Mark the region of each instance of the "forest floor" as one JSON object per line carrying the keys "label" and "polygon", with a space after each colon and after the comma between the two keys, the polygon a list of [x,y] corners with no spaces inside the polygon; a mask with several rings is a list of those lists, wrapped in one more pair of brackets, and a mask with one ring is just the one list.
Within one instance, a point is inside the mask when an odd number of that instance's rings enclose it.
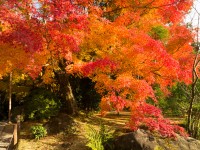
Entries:
{"label": "forest floor", "polygon": [[[44,121],[40,122],[24,122],[21,126],[20,139],[17,150],[67,150],[65,149],[72,150],[89,150],[89,148],[85,146],[87,142],[87,140],[85,137],[85,130],[87,125],[90,125],[97,129],[100,127],[100,124],[103,124],[110,129],[116,131],[126,132],[127,128],[126,127],[126,121],[127,123],[130,115],[130,113],[128,112],[123,112],[119,115],[118,115],[114,112],[112,112],[105,116],[106,117],[101,117],[101,115],[96,113],[92,114],[88,114],[82,113],[76,117],[71,118],[71,117],[65,114],[61,114],[48,123]],[[41,140],[36,140],[31,136],[30,127],[38,124],[42,124],[46,127],[51,129],[50,133],[46,137],[39,139]],[[55,131],[58,130],[58,132]]]}
{"label": "forest floor", "polygon": [[[37,123],[39,122],[25,122],[21,124],[20,140],[18,145],[17,150],[91,150],[85,145],[87,144],[87,140],[85,136],[86,134],[86,127],[89,125],[96,129],[99,129],[100,125],[101,124],[105,125],[108,129],[115,131],[115,134],[119,135],[131,131],[126,127],[126,123],[128,122],[130,116],[130,112],[121,112],[119,115],[114,112],[112,112],[105,116],[106,117],[101,117],[101,115],[97,113],[91,114],[80,113],[77,117],[73,117],[73,118],[65,114],[60,114],[56,117],[55,117],[50,121],[48,123],[44,121]],[[39,123],[43,124],[48,130],[48,136],[44,137],[39,140],[35,140],[31,135],[30,128],[31,126],[39,124]]]}

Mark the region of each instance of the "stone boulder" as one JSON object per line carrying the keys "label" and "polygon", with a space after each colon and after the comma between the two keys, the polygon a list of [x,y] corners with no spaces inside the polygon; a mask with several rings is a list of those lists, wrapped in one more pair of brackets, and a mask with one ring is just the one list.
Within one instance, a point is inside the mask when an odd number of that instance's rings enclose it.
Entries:
{"label": "stone boulder", "polygon": [[200,150],[200,141],[192,138],[190,137],[185,138],[181,136],[177,135],[177,137],[176,139],[164,138],[157,136],[156,136],[149,132],[141,129],[138,130],[134,132],[128,133],[118,137],[114,140],[112,144],[114,148],[112,149],[117,150]]}

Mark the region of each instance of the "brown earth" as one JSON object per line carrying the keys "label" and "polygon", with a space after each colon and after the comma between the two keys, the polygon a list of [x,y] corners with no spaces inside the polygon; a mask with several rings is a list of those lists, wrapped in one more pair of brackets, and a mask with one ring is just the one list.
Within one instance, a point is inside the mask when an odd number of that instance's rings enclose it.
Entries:
{"label": "brown earth", "polygon": [[[125,124],[128,120],[130,114],[126,112],[121,113],[123,114],[118,115],[114,112],[110,113],[105,117],[101,117],[99,114],[95,114],[89,115],[91,114],[80,113],[80,115],[76,117],[71,117],[65,114],[60,114],[56,117],[54,117],[50,120],[47,122],[48,121],[34,122],[26,122],[22,123],[21,128],[20,139],[17,150],[89,150],[89,148],[85,146],[87,142],[87,140],[84,135],[85,135],[85,129],[86,125],[90,124],[91,125],[95,128],[99,128],[100,123],[110,127],[114,130],[120,130],[124,131],[128,129],[125,126]],[[47,128],[48,132],[48,136],[44,137],[39,140],[34,140],[30,133],[30,127],[34,125],[41,124],[41,123]]]}
{"label": "brown earth", "polygon": [[116,132],[114,133],[118,135],[118,136],[128,132],[130,132],[130,130],[126,127],[126,123],[128,122],[130,116],[130,112],[121,112],[119,115],[115,112],[110,112],[109,114],[104,117],[101,117],[101,115],[97,113],[91,114],[80,113],[80,115],[76,117],[71,117],[65,114],[60,114],[56,117],[54,117],[50,120],[48,122],[46,121],[39,122],[41,123],[47,128],[48,132],[48,136],[44,137],[37,141],[32,138],[30,132],[30,127],[39,123],[37,122],[26,122],[22,123],[20,139],[19,144],[17,149],[20,150],[90,150],[89,148],[85,146],[87,144],[87,140],[85,137],[85,129],[87,125],[90,125],[97,129],[98,129],[100,124],[104,124],[106,127],[110,128]]}

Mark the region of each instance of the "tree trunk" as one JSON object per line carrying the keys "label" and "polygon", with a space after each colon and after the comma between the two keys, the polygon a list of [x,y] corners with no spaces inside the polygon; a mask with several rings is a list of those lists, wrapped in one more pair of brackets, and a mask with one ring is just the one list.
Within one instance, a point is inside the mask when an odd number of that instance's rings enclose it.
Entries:
{"label": "tree trunk", "polygon": [[58,83],[60,87],[59,88],[59,95],[61,96],[62,108],[63,108],[62,110],[68,114],[72,114],[73,115],[77,114],[78,110],[77,106],[72,90],[69,79],[69,75],[67,73],[63,72],[61,73],[56,73],[56,78],[57,76]]}
{"label": "tree trunk", "polygon": [[67,104],[67,108],[69,111],[69,113],[74,115],[77,114],[78,109],[77,111],[77,105],[73,94],[69,79],[68,75],[67,74],[66,81],[66,97],[65,95]]}
{"label": "tree trunk", "polygon": [[9,109],[8,118],[8,122],[11,123],[11,114],[12,100],[12,72],[10,73],[9,82]]}
{"label": "tree trunk", "polygon": [[198,14],[198,20],[197,29],[197,33],[196,31],[197,37],[196,35],[197,39],[196,41],[195,52],[196,52],[193,64],[192,71],[192,77],[191,94],[190,103],[188,111],[187,125],[186,127],[189,134],[191,134],[191,136],[194,136],[198,134],[194,133],[198,131],[199,121],[196,125],[195,123],[199,120],[196,120],[195,116],[196,117],[194,112],[193,107],[195,100],[196,92],[195,88],[197,83],[199,79],[199,77],[196,70],[198,69],[198,66],[200,61],[199,56],[200,53],[199,44],[200,46],[199,41],[199,29],[200,21],[200,17]]}
{"label": "tree trunk", "polygon": [[193,104],[195,96],[195,85],[193,82],[191,92],[191,96],[190,103],[188,111],[187,126],[187,130],[190,134],[191,130],[191,126],[192,112]]}

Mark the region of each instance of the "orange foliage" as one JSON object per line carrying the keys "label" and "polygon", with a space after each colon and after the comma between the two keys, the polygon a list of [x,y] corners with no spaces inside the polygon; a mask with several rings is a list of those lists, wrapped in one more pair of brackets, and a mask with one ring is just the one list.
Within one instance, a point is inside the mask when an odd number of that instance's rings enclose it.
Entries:
{"label": "orange foliage", "polygon": [[[192,41],[192,35],[186,27],[179,24],[186,13],[192,4],[192,1],[165,0],[160,0],[156,1],[152,0],[148,0],[140,1],[136,0],[132,1],[128,0],[121,0],[108,3],[102,10],[101,14],[97,16],[97,10],[93,13],[92,8],[88,18],[89,22],[88,26],[90,31],[86,35],[84,41],[81,45],[81,49],[78,55],[73,56],[78,58],[78,65],[74,64],[75,70],[81,71],[83,75],[91,78],[96,84],[97,91],[103,95],[101,106],[103,113],[107,110],[114,108],[118,111],[123,110],[124,107],[130,107],[135,118],[140,118],[138,124],[134,123],[134,119],[132,117],[131,124],[132,128],[136,128],[143,123],[150,125],[152,121],[151,129],[161,131],[160,133],[169,136],[173,136],[174,127],[168,126],[169,122],[164,120],[160,111],[146,103],[146,99],[151,98],[156,102],[153,87],[155,85],[160,85],[161,89],[167,94],[168,92],[167,88],[177,81],[189,83],[191,82],[191,71],[193,56],[192,52],[193,50],[190,44]],[[157,38],[151,37],[150,30],[157,25],[164,26],[169,33],[169,37],[164,40]],[[159,114],[158,120],[160,120],[160,128],[156,125],[157,119],[152,120],[153,114],[150,118],[145,115],[140,116],[139,111],[141,107],[143,113],[154,113]],[[148,112],[149,109],[153,110]]]}
{"label": "orange foliage", "polygon": [[[46,68],[46,72],[43,77],[45,82],[51,82],[53,77],[52,70],[59,70],[58,65],[59,60],[66,60],[72,64],[65,69],[73,73],[78,73],[91,78],[96,84],[97,91],[102,94],[103,98],[101,104],[102,110],[109,110],[114,107],[117,111],[123,110],[124,107],[130,107],[133,114],[131,126],[139,126],[133,120],[138,117],[140,122],[146,123],[148,125],[153,124],[150,129],[161,130],[165,127],[170,130],[165,135],[174,135],[169,133],[173,130],[169,125],[163,126],[169,122],[162,121],[159,129],[155,122],[162,118],[160,111],[146,103],[146,98],[151,98],[156,102],[153,87],[155,85],[160,85],[161,89],[167,93],[167,87],[173,85],[176,81],[191,82],[191,69],[193,56],[190,44],[192,40],[192,36],[186,27],[180,24],[184,16],[189,10],[192,4],[193,0],[115,0],[111,1],[107,0],[103,1],[79,0],[74,1],[68,0],[38,0],[38,6],[31,0],[19,1],[13,0],[0,3],[0,21],[6,25],[0,25],[0,37],[1,41],[0,46],[1,50],[6,49],[6,51],[0,53],[1,57],[5,57],[6,66],[0,68],[2,75],[19,66],[35,78],[41,70],[42,67]],[[157,118],[157,120],[138,113],[136,111],[154,115],[149,115]],[[163,40],[159,34],[165,34],[169,32],[169,37]],[[19,55],[24,58],[22,61],[17,59]],[[153,28],[155,33],[151,34]]]}

